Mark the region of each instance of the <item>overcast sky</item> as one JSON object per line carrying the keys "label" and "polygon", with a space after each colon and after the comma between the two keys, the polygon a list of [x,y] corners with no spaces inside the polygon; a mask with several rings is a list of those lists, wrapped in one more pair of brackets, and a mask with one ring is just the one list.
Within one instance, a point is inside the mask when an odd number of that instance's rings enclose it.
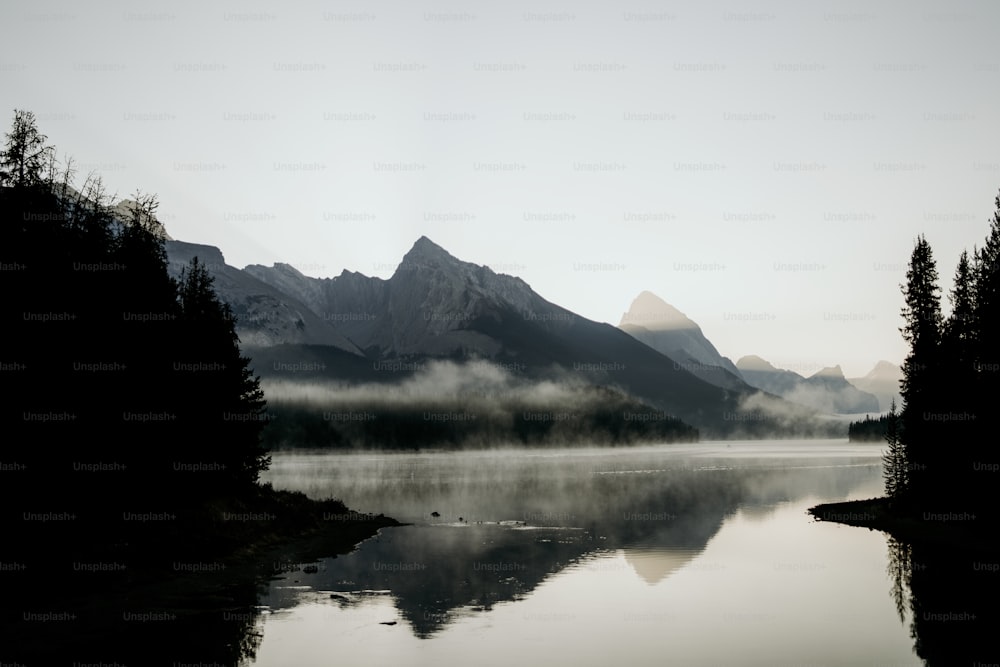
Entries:
{"label": "overcast sky", "polygon": [[877,2],[400,2],[188,3],[103,2],[94,10],[73,2],[4,3],[0,13],[0,109],[10,120],[14,108],[32,109],[61,156],[73,155],[82,175],[94,168],[120,197],[139,189],[159,194],[162,219],[173,238],[220,246],[230,264],[288,262],[310,276],[335,276],[345,268],[387,278],[419,235],[426,235],[460,258],[520,276],[544,297],[591,319],[615,324],[640,290],[651,290],[694,319],[725,356],[755,354],[804,374],[839,363],[849,376],[865,374],[880,358],[900,363],[906,351],[899,334],[900,285],[915,235],[927,234],[948,290],[959,252],[983,241],[1000,183],[1000,2]]}

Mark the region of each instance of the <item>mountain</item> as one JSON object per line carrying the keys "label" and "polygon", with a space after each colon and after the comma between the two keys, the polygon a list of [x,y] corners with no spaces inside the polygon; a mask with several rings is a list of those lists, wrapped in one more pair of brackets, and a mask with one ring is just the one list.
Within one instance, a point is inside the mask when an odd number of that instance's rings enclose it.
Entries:
{"label": "mountain", "polygon": [[705,336],[698,325],[677,309],[649,291],[643,291],[632,303],[629,310],[623,314],[619,327],[640,341],[672,359],[679,365],[701,379],[720,387],[737,390],[745,389],[746,385],[737,368],[730,359],[723,357]]}
{"label": "mountain", "polygon": [[[489,358],[504,354],[504,344],[489,332],[506,316],[514,315],[511,321],[531,322],[544,331],[578,318],[574,314],[542,299],[521,279],[497,273],[486,267],[460,261],[425,237],[421,237],[404,257],[389,281],[345,270],[339,277],[328,279],[308,278],[287,265],[264,266],[250,265],[244,270],[263,281],[305,302],[323,317],[337,323],[338,329],[375,359],[413,355],[451,356],[475,353]],[[508,346],[506,353],[513,354],[514,350]]]}
{"label": "mountain", "polygon": [[888,411],[894,398],[898,409],[901,405],[902,399],[900,392],[900,382],[902,378],[902,371],[900,367],[887,361],[879,361],[871,371],[863,377],[848,379],[850,383],[859,389],[875,395],[879,404],[879,410],[883,412]]}
{"label": "mountain", "polygon": [[755,355],[741,357],[736,364],[747,383],[796,403],[827,413],[848,414],[866,412],[879,412],[879,401],[874,395],[860,390],[848,382],[839,366],[825,368],[807,378],[788,370],[777,368],[765,360]]}
{"label": "mountain", "polygon": [[874,395],[860,390],[848,382],[844,376],[841,367],[837,365],[823,369],[805,379],[805,387],[785,398],[825,411],[844,414],[870,412],[877,412],[879,408],[878,400]]}
{"label": "mountain", "polygon": [[749,384],[779,396],[784,396],[792,392],[806,379],[802,376],[789,370],[777,368],[759,356],[753,355],[747,355],[737,360],[736,365],[745,381]]}
{"label": "mountain", "polygon": [[196,256],[214,278],[214,286],[221,299],[230,305],[237,320],[237,332],[243,347],[267,347],[282,344],[308,344],[325,346],[360,357],[362,352],[329,322],[316,315],[309,307],[285,293],[255,278],[251,274],[226,264],[222,252],[216,247],[166,239],[165,244],[168,257],[168,272],[177,279],[184,267]]}
{"label": "mountain", "polygon": [[[542,298],[524,280],[459,260],[424,236],[407,252],[389,280],[346,271],[333,278],[310,278],[284,264],[246,267],[245,272],[312,309],[323,321],[328,321],[371,359],[376,369],[392,369],[395,378],[420,371],[428,360],[486,363],[533,382],[564,384],[582,383],[616,388],[655,408],[700,428],[703,436],[720,436],[740,432],[749,435],[775,428],[774,422],[762,417],[759,410],[770,405],[801,420],[811,420],[811,410],[798,410],[735,379],[727,389],[705,381],[687,369],[685,365],[655,350],[615,326],[590,321]],[[312,345],[254,350],[254,356],[271,362],[268,366],[279,367],[283,357],[307,363],[312,367],[331,367],[331,376],[341,372],[339,359],[328,358],[326,350]],[[740,419],[744,400],[756,396],[754,417]]]}
{"label": "mountain", "polygon": [[119,201],[113,206],[110,212],[113,217],[126,224],[131,224],[137,213],[139,218],[143,220],[155,234],[168,241],[173,240],[166,231],[161,221],[154,215],[149,215],[144,212],[141,204],[134,199],[127,198]]}
{"label": "mountain", "polygon": [[[791,404],[740,381],[721,365],[718,373],[726,375],[725,387],[709,382],[690,371],[691,361],[678,361],[653,349],[617,327],[588,320],[542,298],[524,280],[458,259],[424,236],[405,254],[391,278],[381,279],[345,270],[335,278],[312,278],[285,264],[247,266],[243,271],[226,264],[219,248],[176,241],[166,241],[171,274],[175,276],[196,255],[206,264],[221,298],[233,308],[244,354],[252,357],[255,371],[272,387],[270,397],[280,402],[283,396],[303,396],[292,387],[320,383],[373,406],[391,398],[398,413],[386,420],[420,415],[436,402],[459,411],[472,404],[462,396],[489,401],[495,395],[507,411],[519,401],[532,409],[563,405],[547,417],[591,418],[592,387],[628,395],[614,421],[679,419],[700,429],[701,437],[830,436],[832,426],[810,409]],[[685,345],[691,359],[715,359],[719,355],[695,328]],[[520,411],[513,428],[530,429]],[[629,432],[644,430],[624,424]]]}

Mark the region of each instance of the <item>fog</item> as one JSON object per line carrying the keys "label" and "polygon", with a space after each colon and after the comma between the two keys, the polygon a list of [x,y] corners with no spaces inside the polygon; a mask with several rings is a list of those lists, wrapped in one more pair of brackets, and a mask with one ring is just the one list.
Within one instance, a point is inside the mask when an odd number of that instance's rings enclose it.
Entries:
{"label": "fog", "polygon": [[737,410],[727,420],[738,422],[729,437],[736,439],[749,437],[753,439],[791,437],[824,438],[847,437],[847,424],[842,416],[821,413],[812,408],[761,391],[739,399]]}
{"label": "fog", "polygon": [[[296,572],[290,585],[273,586],[266,602],[273,608],[289,608],[314,597],[329,604],[331,590],[340,608],[366,604],[358,590],[386,591],[417,637],[428,638],[459,617],[505,600],[518,600],[547,579],[566,568],[628,567],[647,586],[654,586],[697,558],[731,517],[761,523],[781,508],[813,498],[842,499],[853,493],[874,493],[881,485],[877,449],[834,442],[799,441],[782,443],[717,442],[692,445],[634,447],[622,452],[590,447],[553,451],[522,450],[418,454],[344,454],[278,453],[266,478],[278,487],[299,490],[316,497],[335,495],[359,511],[382,511],[416,526],[388,531],[349,557],[323,561],[315,574]],[[618,551],[624,550],[625,563],[595,559]],[[486,571],[482,564],[505,564],[507,572]],[[709,561],[701,567],[726,567]],[[384,564],[406,566],[389,570]]]}
{"label": "fog", "polygon": [[664,520],[622,521],[625,513],[670,515],[671,521],[742,505],[756,507],[807,496],[843,497],[860,481],[879,480],[880,449],[869,445],[852,445],[830,440],[713,443],[637,446],[624,451],[595,448],[575,448],[567,450],[510,449],[498,452],[378,453],[337,454],[284,452],[276,454],[266,479],[279,487],[302,491],[317,498],[333,495],[360,512],[384,512],[404,521],[457,524],[460,517],[466,522],[522,522],[534,526],[586,528],[596,523],[619,536],[629,526],[664,526]]}
{"label": "fog", "polygon": [[394,448],[520,445],[629,444],[639,442],[693,441],[699,435],[694,428],[613,388],[594,386],[556,370],[549,379],[529,379],[517,376],[498,365],[480,360],[461,364],[449,361],[431,361],[414,374],[394,383],[330,383],[266,379],[261,382],[274,420],[264,436],[273,447],[355,447]]}
{"label": "fog", "polygon": [[304,382],[269,379],[262,380],[262,385],[269,400],[320,407],[393,406],[416,404],[438,403],[451,405],[459,402],[474,404],[477,408],[486,410],[500,402],[517,402],[533,405],[557,405],[567,407],[591,404],[593,397],[586,392],[587,384],[567,374],[558,381],[551,380],[533,381],[515,377],[497,364],[484,361],[475,361],[463,364],[439,360],[427,362],[417,373],[395,384],[373,383],[352,384],[332,382]]}
{"label": "fog", "polygon": [[857,404],[855,397],[857,391],[853,386],[840,388],[838,391],[828,387],[819,387],[800,384],[789,393],[783,396],[786,400],[814,408],[824,413],[835,414],[843,410],[842,406]]}

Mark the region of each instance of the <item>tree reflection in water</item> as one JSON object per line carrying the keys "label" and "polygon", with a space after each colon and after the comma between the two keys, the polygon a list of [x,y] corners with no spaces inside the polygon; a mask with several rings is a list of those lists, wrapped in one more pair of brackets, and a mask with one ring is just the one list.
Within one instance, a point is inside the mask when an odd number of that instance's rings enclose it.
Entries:
{"label": "tree reflection in water", "polygon": [[902,623],[910,617],[910,631],[916,654],[930,667],[961,665],[981,665],[1000,664],[1000,642],[997,637],[1000,621],[997,604],[1000,594],[1000,553],[991,545],[959,545],[935,542],[908,543],[893,537],[888,537],[888,572],[891,593]]}

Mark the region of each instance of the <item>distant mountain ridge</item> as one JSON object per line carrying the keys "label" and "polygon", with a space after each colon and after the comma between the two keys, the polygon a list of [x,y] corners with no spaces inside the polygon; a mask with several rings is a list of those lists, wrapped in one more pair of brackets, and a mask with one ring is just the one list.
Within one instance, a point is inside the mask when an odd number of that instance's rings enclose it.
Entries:
{"label": "distant mountain ridge", "polygon": [[898,409],[902,406],[902,397],[900,393],[900,383],[903,377],[901,367],[888,361],[882,360],[877,362],[871,371],[863,377],[847,379],[850,383],[861,390],[875,395],[878,401],[880,412],[889,411],[893,399],[896,403]]}
{"label": "distant mountain ridge", "polygon": [[839,365],[822,369],[808,378],[791,371],[778,368],[756,355],[748,355],[739,359],[736,364],[747,383],[796,403],[827,413],[849,414],[879,411],[879,401],[873,394],[860,390],[847,381]]}
{"label": "distant mountain ridge", "polygon": [[497,309],[512,311],[527,317],[532,313],[544,312],[549,316],[545,321],[571,321],[576,315],[542,299],[520,278],[494,272],[488,268],[456,259],[426,237],[420,237],[403,258],[392,277],[386,280],[346,271],[336,278],[320,279],[307,277],[288,265],[263,266],[250,264],[244,271],[307,304],[318,314],[337,323],[339,330],[370,355],[388,357],[416,354],[451,355],[474,350],[491,357],[501,351],[497,342],[470,323],[482,317],[495,320]]}
{"label": "distant mountain ridge", "polygon": [[[257,373],[279,381],[306,382],[396,383],[421,372],[431,360],[448,360],[461,363],[484,363],[532,382],[604,386],[626,393],[654,410],[646,418],[676,417],[700,429],[703,437],[759,437],[779,430],[786,434],[830,433],[810,409],[790,405],[740,380],[694,325],[683,330],[689,355],[684,361],[675,360],[618,328],[581,317],[541,297],[522,279],[457,259],[426,237],[419,237],[390,278],[382,279],[345,270],[335,278],[310,278],[287,264],[251,265],[242,270],[226,265],[218,249],[176,242],[166,244],[174,273],[194,254],[203,253],[221,297],[233,306],[246,355],[254,357]],[[693,361],[722,359],[718,372],[723,381],[706,382],[704,368],[692,367]],[[773,410],[773,419],[762,411]]]}
{"label": "distant mountain ridge", "polygon": [[703,428],[725,428],[724,412],[737,410],[738,396],[730,396],[614,327],[585,319],[537,295],[523,279],[495,272],[487,267],[459,260],[426,237],[420,237],[402,259],[392,276],[386,280],[346,271],[334,279],[309,278],[285,266],[249,266],[246,272],[299,300],[309,302],[325,320],[336,321],[340,330],[372,359],[448,358],[458,360],[487,360],[526,376],[538,378],[576,377],[591,383],[615,385],[645,402]]}

